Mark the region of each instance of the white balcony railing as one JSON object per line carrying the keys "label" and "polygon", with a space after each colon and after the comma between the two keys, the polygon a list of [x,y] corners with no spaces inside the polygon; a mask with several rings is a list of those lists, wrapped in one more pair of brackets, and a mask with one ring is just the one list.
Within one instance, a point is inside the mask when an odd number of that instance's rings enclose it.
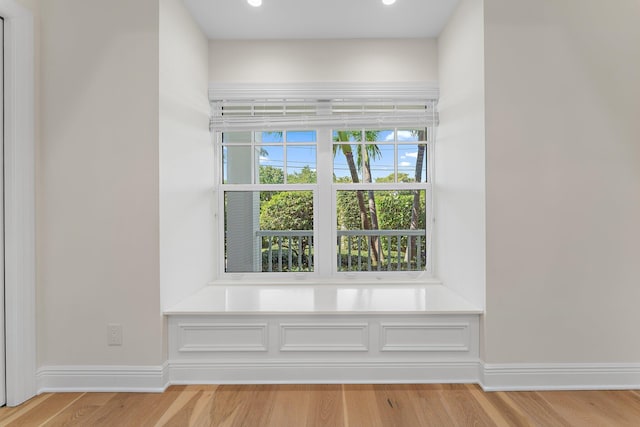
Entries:
{"label": "white balcony railing", "polygon": [[259,260],[260,267],[258,271],[274,272],[295,271],[313,271],[313,230],[258,230],[256,233],[261,249],[261,256]]}
{"label": "white balcony railing", "polygon": [[[337,230],[337,266],[339,271],[424,271],[426,257],[425,230],[412,230]],[[313,271],[314,261],[313,230],[258,230],[256,234],[260,248],[259,271],[270,272],[296,272]]]}

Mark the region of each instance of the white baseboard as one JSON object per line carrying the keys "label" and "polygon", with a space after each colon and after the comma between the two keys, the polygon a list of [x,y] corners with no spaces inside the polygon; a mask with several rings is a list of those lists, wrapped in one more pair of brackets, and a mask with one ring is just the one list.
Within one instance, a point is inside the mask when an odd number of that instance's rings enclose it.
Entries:
{"label": "white baseboard", "polygon": [[230,362],[197,362],[187,361],[173,362],[169,361],[170,380],[171,384],[195,384],[199,383],[220,384],[328,384],[351,383],[478,383],[479,362],[379,362],[311,362],[303,361],[234,363]]}
{"label": "white baseboard", "polygon": [[168,364],[166,363],[160,366],[45,366],[39,369],[37,375],[38,393],[49,392],[163,392],[169,384]]}
{"label": "white baseboard", "polygon": [[640,364],[486,364],[475,362],[409,362],[387,361],[364,362],[297,361],[275,362],[223,362],[171,361],[159,366],[44,366],[37,371],[38,393],[49,392],[163,392],[169,384],[279,384],[394,383],[479,383],[485,391],[566,390],[640,389]]}
{"label": "white baseboard", "polygon": [[38,393],[49,392],[163,392],[169,384],[331,384],[354,383],[477,383],[479,363],[474,361],[466,362],[321,362],[294,361],[280,362],[189,362],[169,362],[161,366],[46,366],[39,369],[37,375]]}
{"label": "white baseboard", "polygon": [[485,391],[514,391],[537,390],[586,390],[609,389],[640,389],[640,364],[588,364],[568,363],[566,364],[482,364],[480,384]]}

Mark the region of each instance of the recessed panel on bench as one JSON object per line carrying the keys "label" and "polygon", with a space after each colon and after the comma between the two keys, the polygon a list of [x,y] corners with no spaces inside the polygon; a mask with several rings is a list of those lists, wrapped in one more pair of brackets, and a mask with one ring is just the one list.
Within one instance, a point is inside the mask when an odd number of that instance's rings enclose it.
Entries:
{"label": "recessed panel on bench", "polygon": [[280,324],[280,351],[327,351],[332,352],[355,351],[368,351],[368,323],[331,324],[299,324],[290,323],[286,324]]}
{"label": "recessed panel on bench", "polygon": [[248,324],[242,323],[203,323],[197,324],[181,323],[179,326],[179,342],[178,346],[180,352],[206,352],[229,351],[267,351],[267,323],[261,323]]}
{"label": "recessed panel on bench", "polygon": [[381,323],[381,328],[380,351],[422,351],[427,352],[450,351],[469,351],[470,339],[468,323],[459,323],[443,324],[439,323],[427,324],[415,323],[415,324]]}

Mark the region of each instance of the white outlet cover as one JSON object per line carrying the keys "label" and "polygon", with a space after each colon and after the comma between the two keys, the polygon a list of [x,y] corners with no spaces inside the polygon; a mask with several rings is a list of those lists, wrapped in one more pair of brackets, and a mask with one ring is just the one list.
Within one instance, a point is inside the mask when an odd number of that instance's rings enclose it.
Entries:
{"label": "white outlet cover", "polygon": [[118,346],[122,345],[122,324],[107,324],[107,344],[110,346]]}

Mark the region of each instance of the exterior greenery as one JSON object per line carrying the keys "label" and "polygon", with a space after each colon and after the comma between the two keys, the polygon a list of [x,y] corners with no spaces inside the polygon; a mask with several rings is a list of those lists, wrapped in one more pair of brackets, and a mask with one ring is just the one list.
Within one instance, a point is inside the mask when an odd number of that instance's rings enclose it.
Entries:
{"label": "exterior greenery", "polygon": [[281,192],[261,192],[261,196],[264,194],[267,200],[261,204],[260,213],[260,230],[313,230],[313,193],[310,191],[283,191]]}
{"label": "exterior greenery", "polygon": [[[335,190],[338,269],[344,271],[389,270],[422,270],[426,263],[426,192],[425,187],[415,185],[406,190],[402,183],[423,183],[423,168],[426,156],[426,135],[423,130],[411,131],[417,148],[410,156],[416,158],[414,176],[398,171],[387,176],[373,178],[372,167],[382,156],[381,148],[388,151],[389,143],[378,143],[379,136],[384,139],[385,135],[378,135],[377,131],[334,131],[332,144],[334,159],[340,156],[341,169],[334,167],[334,171],[344,176],[333,176],[334,184],[346,184]],[[259,192],[259,229],[258,234],[262,257],[262,271],[312,271],[314,252],[313,232],[314,226],[314,190],[290,190],[285,184],[316,184],[317,172],[308,165],[288,173],[286,163],[282,166],[258,165],[258,184],[271,185],[284,185],[281,190],[272,188]],[[361,189],[353,189],[361,184],[378,184],[387,184],[383,190],[370,185]],[[269,146],[260,148],[260,156],[268,156]]]}

